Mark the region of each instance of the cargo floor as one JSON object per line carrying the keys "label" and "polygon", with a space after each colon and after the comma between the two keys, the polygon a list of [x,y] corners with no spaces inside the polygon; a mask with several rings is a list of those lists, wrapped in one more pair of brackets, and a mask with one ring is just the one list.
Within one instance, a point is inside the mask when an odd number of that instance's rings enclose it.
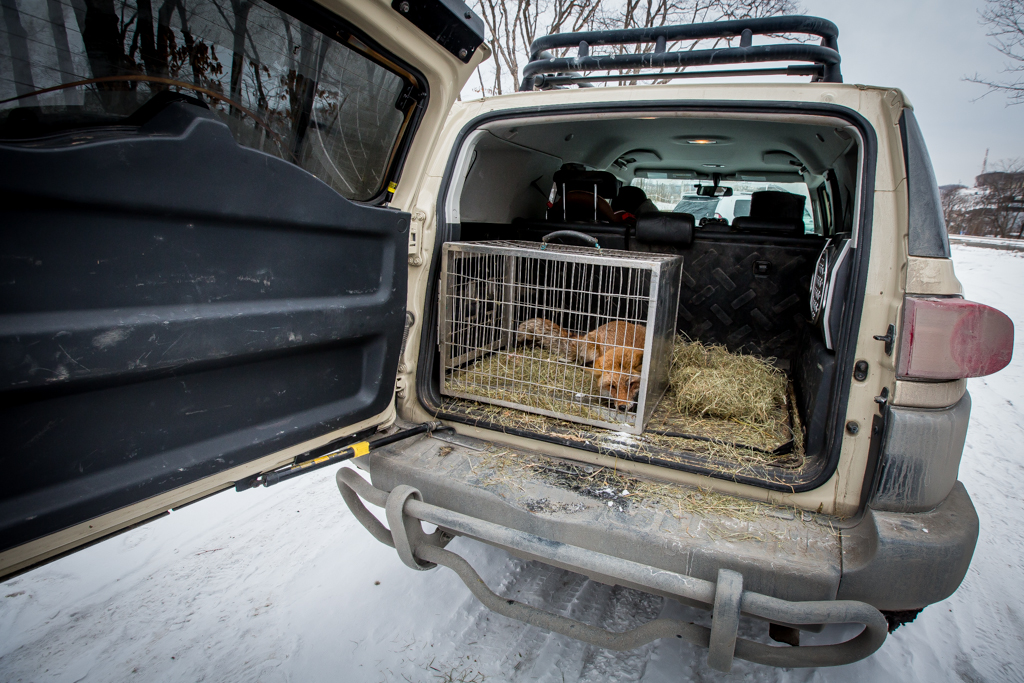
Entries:
{"label": "cargo floor", "polygon": [[662,399],[642,435],[632,435],[465,399],[446,399],[440,412],[445,415],[456,416],[475,426],[554,440],[586,450],[613,455],[629,460],[685,470],[706,473],[725,478],[741,477],[789,486],[812,478],[820,468],[819,461],[805,457],[804,440],[798,412],[794,409],[793,391],[790,387],[786,406],[780,408],[772,426],[683,414],[673,408],[671,400]]}

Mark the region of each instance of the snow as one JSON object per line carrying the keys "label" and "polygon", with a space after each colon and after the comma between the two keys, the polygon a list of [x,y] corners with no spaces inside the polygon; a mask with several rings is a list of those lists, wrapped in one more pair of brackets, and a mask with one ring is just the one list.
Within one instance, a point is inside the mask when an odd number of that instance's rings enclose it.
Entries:
{"label": "snow", "polygon": [[[217,495],[0,585],[0,679],[7,681],[397,681],[1007,681],[1024,679],[1024,604],[1021,537],[1024,424],[1021,391],[1024,335],[1018,335],[1014,364],[993,377],[969,381],[974,404],[960,477],[970,491],[981,518],[981,538],[965,582],[950,599],[927,608],[914,623],[900,628],[872,658],[847,666],[822,670],[778,670],[738,661],[728,676],[707,669],[704,652],[675,640],[655,643],[628,654],[600,650],[486,612],[450,570],[414,571],[404,567],[393,550],[376,542],[348,513],[327,469],[269,489]],[[498,593],[619,631],[660,614],[693,619],[697,613],[645,593],[595,583],[575,574],[516,559],[501,551],[459,538],[452,544]],[[1024,331],[1024,254],[954,245],[957,272],[970,299],[999,307]]]}

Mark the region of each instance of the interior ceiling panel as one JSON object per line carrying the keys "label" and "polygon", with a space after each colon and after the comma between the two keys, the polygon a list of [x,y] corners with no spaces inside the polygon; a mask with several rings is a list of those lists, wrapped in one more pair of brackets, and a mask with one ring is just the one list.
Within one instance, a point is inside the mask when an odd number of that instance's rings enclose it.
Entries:
{"label": "interior ceiling panel", "polygon": [[[764,152],[785,151],[800,159],[812,173],[820,174],[850,143],[829,126],[769,121],[748,121],[732,119],[650,118],[601,118],[526,124],[512,122],[491,124],[488,129],[497,136],[523,146],[596,168],[611,170],[627,181],[632,178],[634,168],[690,169],[701,172],[717,172],[728,174],[743,171],[794,170],[785,166],[765,164]],[[653,150],[662,157],[661,161],[645,160],[632,164],[625,170],[612,165],[622,154],[639,148]],[[713,144],[690,144],[689,139],[713,140]],[[717,164],[724,168],[707,168],[703,164]]]}

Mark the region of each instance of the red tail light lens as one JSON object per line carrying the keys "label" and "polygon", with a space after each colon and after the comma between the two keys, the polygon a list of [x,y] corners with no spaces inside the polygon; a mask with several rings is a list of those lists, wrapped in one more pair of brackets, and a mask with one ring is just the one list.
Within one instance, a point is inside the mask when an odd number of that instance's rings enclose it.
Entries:
{"label": "red tail light lens", "polygon": [[1014,331],[1013,324],[1008,316],[990,306],[955,298],[938,298],[906,297],[897,373],[901,377],[940,380],[951,380],[993,374],[1006,366],[1012,358]]}

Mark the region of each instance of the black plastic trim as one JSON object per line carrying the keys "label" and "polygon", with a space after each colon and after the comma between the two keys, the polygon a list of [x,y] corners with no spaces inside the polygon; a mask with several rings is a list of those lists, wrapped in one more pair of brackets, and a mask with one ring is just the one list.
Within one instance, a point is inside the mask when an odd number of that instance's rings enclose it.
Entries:
{"label": "black plastic trim", "polygon": [[468,64],[477,49],[485,41],[484,22],[461,0],[392,0],[391,8],[398,12],[461,61]]}
{"label": "black plastic trim", "polygon": [[904,109],[899,120],[899,126],[907,180],[906,189],[908,200],[908,229],[909,251],[910,256],[950,258],[951,254],[947,229],[945,225],[941,199],[930,157],[922,133],[912,110]]}
{"label": "black plastic trim", "polygon": [[[762,113],[786,113],[831,116],[847,120],[862,134],[864,150],[860,172],[860,229],[851,264],[851,287],[847,288],[845,304],[851,312],[844,319],[837,351],[837,376],[832,397],[834,412],[826,447],[825,465],[809,480],[787,483],[761,480],[743,475],[722,473],[678,464],[675,468],[720,479],[767,489],[795,493],[813,490],[825,483],[834,473],[839,463],[856,347],[855,330],[859,329],[867,278],[867,256],[870,250],[877,151],[877,138],[873,127],[861,114],[844,106],[822,103],[788,102],[769,102],[689,101],[663,102],[640,101],[597,105],[590,103],[557,107],[539,106],[487,113],[472,120],[462,128],[453,145],[437,198],[437,237],[431,259],[426,297],[416,386],[420,404],[438,419],[474,425],[472,420],[460,415],[441,412],[442,400],[437,386],[435,370],[439,361],[437,345],[437,308],[428,303],[436,300],[436,285],[439,274],[441,248],[444,242],[459,239],[457,226],[445,223],[443,209],[458,152],[471,132],[483,124],[500,119],[550,115],[556,112],[587,114],[642,110],[646,112],[671,111]],[[528,438],[550,441],[535,434],[524,434]],[[581,444],[553,442],[579,449]],[[494,429],[512,434],[512,430]]]}
{"label": "black plastic trim", "polygon": [[390,404],[405,320],[409,213],[351,202],[298,166],[236,143],[227,125],[204,108],[173,101],[132,135],[55,148],[0,144],[0,232],[4,239],[0,269],[5,287],[0,306],[0,426],[6,438],[0,462],[7,476],[0,483],[0,550],[13,547],[381,414]]}

